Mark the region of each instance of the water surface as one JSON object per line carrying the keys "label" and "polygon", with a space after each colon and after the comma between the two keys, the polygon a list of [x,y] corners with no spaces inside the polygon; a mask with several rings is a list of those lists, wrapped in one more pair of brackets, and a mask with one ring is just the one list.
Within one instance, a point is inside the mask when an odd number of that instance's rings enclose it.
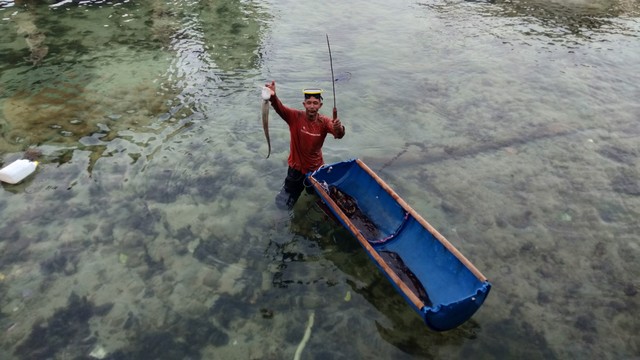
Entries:
{"label": "water surface", "polygon": [[[148,358],[291,358],[299,345],[312,312],[315,320],[303,356],[315,358],[628,358],[640,356],[639,283],[640,230],[639,99],[640,9],[635,1],[376,1],[307,3],[298,1],[258,2],[226,0],[212,3],[189,1],[135,3],[127,1],[0,2],[0,159],[2,167],[33,149],[42,153],[38,171],[21,185],[2,184],[0,196],[0,347],[3,359]],[[311,196],[303,196],[291,214],[278,211],[272,201],[286,173],[288,130],[272,111],[271,116],[272,155],[269,159],[260,121],[260,85],[276,79],[279,96],[290,106],[301,107],[301,89],[313,86],[325,88],[325,115],[332,109],[331,79],[325,34],[330,35],[336,81],[336,105],[348,132],[343,140],[326,139],[325,161],[361,158],[492,280],[493,288],[483,307],[462,327],[442,334],[428,330],[366,256],[353,237],[319,212]]]}

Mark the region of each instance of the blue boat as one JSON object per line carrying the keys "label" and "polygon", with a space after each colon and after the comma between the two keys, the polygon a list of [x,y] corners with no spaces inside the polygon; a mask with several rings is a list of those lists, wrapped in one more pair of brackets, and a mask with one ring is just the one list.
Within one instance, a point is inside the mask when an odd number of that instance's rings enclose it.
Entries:
{"label": "blue boat", "polygon": [[373,261],[410,305],[431,329],[441,331],[453,329],[468,320],[481,306],[489,293],[491,285],[487,278],[442,235],[417,213],[376,174],[359,159],[325,165],[306,176],[320,197],[325,208],[350,232],[354,235]]}

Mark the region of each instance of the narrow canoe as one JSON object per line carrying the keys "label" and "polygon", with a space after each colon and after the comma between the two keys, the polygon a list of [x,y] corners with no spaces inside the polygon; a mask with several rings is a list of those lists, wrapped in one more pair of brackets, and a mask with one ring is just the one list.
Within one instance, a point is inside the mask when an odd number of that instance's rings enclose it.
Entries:
{"label": "narrow canoe", "polygon": [[468,320],[482,305],[490,290],[491,284],[484,275],[445,238],[403,200],[375,173],[358,158],[325,166],[307,175],[316,192],[334,217],[350,232],[354,235],[373,261],[410,305],[431,329],[441,331],[453,329]]}

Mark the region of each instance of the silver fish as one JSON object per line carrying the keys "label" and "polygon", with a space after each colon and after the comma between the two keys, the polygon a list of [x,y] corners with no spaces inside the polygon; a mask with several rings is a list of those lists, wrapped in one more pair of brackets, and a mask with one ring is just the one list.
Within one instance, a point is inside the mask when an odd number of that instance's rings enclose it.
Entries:
{"label": "silver fish", "polygon": [[271,148],[269,132],[268,126],[269,114],[269,105],[270,107],[269,100],[271,93],[268,88],[264,87],[262,90],[262,104],[261,108],[262,122],[263,128],[267,142],[268,146],[268,154],[266,158],[269,158],[271,152]]}

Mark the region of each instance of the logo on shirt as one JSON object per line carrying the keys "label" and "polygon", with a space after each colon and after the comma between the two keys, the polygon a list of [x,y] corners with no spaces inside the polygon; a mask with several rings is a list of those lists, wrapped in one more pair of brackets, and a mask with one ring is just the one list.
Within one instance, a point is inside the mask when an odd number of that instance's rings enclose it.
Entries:
{"label": "logo on shirt", "polygon": [[301,132],[308,135],[313,136],[321,136],[321,134],[317,133],[312,133],[308,131],[307,132],[306,126],[304,126],[301,128]]}

